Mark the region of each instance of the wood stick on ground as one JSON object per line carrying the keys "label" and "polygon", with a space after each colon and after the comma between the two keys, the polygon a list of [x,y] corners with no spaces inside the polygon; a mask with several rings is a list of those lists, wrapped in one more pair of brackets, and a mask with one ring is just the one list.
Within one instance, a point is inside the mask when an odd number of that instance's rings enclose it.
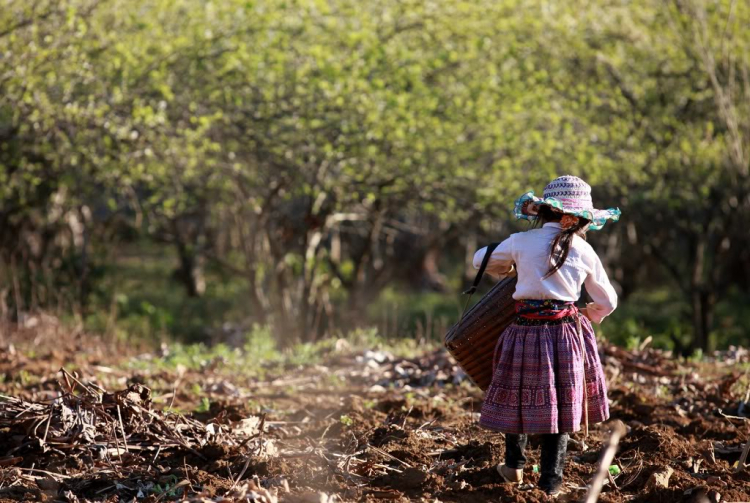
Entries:
{"label": "wood stick on ground", "polygon": [[252,455],[248,455],[244,465],[240,473],[228,491],[229,492],[230,492],[235,488],[242,478],[243,476],[246,472],[252,459]]}
{"label": "wood stick on ground", "polygon": [[158,457],[161,451],[162,447],[161,445],[158,445],[156,451],[156,452],[152,460],[151,459],[151,464],[152,466],[155,465],[156,460]]}
{"label": "wood stick on ground", "polygon": [[[67,382],[71,379],[90,396],[95,399],[98,395],[89,385],[85,384],[77,378],[77,375],[71,374],[62,367],[60,370],[64,375]],[[71,388],[70,393],[73,394],[74,388]]]}
{"label": "wood stick on ground", "polygon": [[73,478],[72,476],[44,470],[32,468],[17,467],[18,470],[23,471],[27,471],[33,473],[41,473],[49,476],[56,479],[58,478],[62,480],[67,479]]}
{"label": "wood stick on ground", "polygon": [[721,416],[730,420],[741,421],[744,423],[750,422],[750,418],[725,414],[722,409],[718,409],[718,412]]}
{"label": "wood stick on ground", "polygon": [[411,464],[400,459],[381,449],[371,445],[372,444],[368,444],[368,448],[373,450],[390,459],[399,463],[404,466],[408,468],[413,468]]}
{"label": "wood stick on ground", "polygon": [[743,449],[741,456],[735,469],[735,473],[738,473],[744,469],[747,458],[750,451],[750,440],[749,438]]}
{"label": "wood stick on ground", "polygon": [[[738,473],[743,470],[750,450],[750,438],[749,438],[743,449],[742,453],[734,473]],[[746,405],[750,399],[750,386],[749,386],[745,396],[745,400],[744,401]]]}
{"label": "wood stick on ground", "polygon": [[608,441],[603,451],[598,469],[592,481],[591,485],[583,503],[595,503],[598,499],[600,493],[604,482],[609,472],[609,467],[613,459],[621,437],[625,435],[627,430],[624,424],[620,421],[615,421],[613,424],[612,432]]}
{"label": "wood stick on ground", "polygon": [[[121,455],[125,452],[124,449],[121,451],[117,433],[117,426],[116,421],[112,421],[111,426],[112,424],[112,431],[114,439],[117,452],[118,459],[121,459]],[[109,458],[109,456],[106,457]]]}
{"label": "wood stick on ground", "polygon": [[119,425],[120,429],[123,439],[124,447],[126,452],[129,452],[129,450],[127,442],[127,437],[125,431],[119,404],[116,406],[119,421]]}
{"label": "wood stick on ground", "polygon": [[42,441],[43,444],[45,444],[47,440],[50,425],[53,414],[54,408],[54,406],[50,406],[49,414],[47,419],[44,433]]}

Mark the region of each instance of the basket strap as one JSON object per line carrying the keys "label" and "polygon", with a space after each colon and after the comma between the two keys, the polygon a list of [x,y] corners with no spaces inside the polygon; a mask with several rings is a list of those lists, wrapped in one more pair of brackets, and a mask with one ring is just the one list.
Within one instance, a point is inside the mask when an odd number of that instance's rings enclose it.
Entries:
{"label": "basket strap", "polygon": [[470,288],[463,292],[464,295],[468,295],[459,323],[462,321],[465,315],[472,296],[476,291],[481,280],[484,274],[491,256],[495,249],[499,246],[499,242],[488,244],[480,267]]}
{"label": "basket strap", "polygon": [[581,313],[576,313],[576,327],[582,354],[583,388],[583,409],[582,411],[584,427],[584,435],[587,439],[589,432],[588,409],[588,395],[586,375],[586,348],[582,328],[581,317]]}

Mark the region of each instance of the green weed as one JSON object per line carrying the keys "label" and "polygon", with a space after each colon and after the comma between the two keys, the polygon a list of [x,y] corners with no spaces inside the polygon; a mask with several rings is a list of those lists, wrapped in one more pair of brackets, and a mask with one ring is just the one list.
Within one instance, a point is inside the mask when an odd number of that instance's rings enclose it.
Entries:
{"label": "green weed", "polygon": [[342,415],[341,417],[340,415],[340,420],[341,424],[347,427],[351,427],[354,423],[354,421],[350,416],[346,415]]}
{"label": "green weed", "polygon": [[206,397],[202,397],[199,405],[196,409],[196,412],[201,413],[205,413],[209,411],[210,409],[210,400]]}

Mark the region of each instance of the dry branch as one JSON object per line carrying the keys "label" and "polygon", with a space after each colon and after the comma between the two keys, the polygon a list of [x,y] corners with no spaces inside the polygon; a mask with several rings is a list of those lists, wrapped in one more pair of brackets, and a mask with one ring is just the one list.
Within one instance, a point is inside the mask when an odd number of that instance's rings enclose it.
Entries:
{"label": "dry branch", "polygon": [[750,440],[749,438],[743,449],[741,456],[735,469],[735,473],[738,473],[744,469],[747,458],[750,451]]}
{"label": "dry branch", "polygon": [[598,469],[592,481],[590,488],[586,497],[583,503],[594,503],[598,500],[604,481],[609,473],[609,467],[613,459],[621,437],[625,435],[627,430],[624,424],[620,421],[614,421],[612,432],[604,448]]}
{"label": "dry branch", "polygon": [[[229,425],[206,424],[182,415],[152,410],[150,389],[138,383],[116,393],[109,393],[95,385],[85,383],[76,376],[62,370],[61,394],[50,402],[31,402],[0,394],[0,429],[7,430],[10,438],[20,438],[19,445],[8,447],[7,458],[0,460],[0,466],[32,462],[37,469],[55,465],[62,457],[94,460],[86,463],[92,471],[102,473],[102,466],[122,476],[153,470],[156,458],[160,455],[190,454],[205,460],[201,451],[213,445],[219,445],[239,455],[242,450],[249,459],[259,454],[262,444],[259,434],[248,436],[241,426],[235,429]],[[260,429],[264,421],[259,418]]]}

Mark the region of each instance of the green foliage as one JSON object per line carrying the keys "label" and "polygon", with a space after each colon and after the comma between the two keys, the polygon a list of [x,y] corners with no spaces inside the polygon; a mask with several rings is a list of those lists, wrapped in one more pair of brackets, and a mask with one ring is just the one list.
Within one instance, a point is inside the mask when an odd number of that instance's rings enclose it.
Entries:
{"label": "green foliage", "polygon": [[206,272],[207,286],[202,298],[188,296],[183,287],[174,281],[174,271],[179,258],[149,243],[135,243],[123,248],[120,257],[105,268],[105,278],[97,284],[90,298],[90,313],[84,320],[86,328],[94,332],[107,333],[118,338],[152,341],[175,336],[184,342],[206,341],[214,330],[218,330],[224,320],[237,317],[243,310],[243,305],[236,300],[245,296],[246,285],[243,281],[228,277],[215,269]]}
{"label": "green foliage", "polygon": [[[426,0],[214,2],[194,0],[10,0],[0,12],[0,254],[5,291],[2,304],[19,319],[26,310],[56,307],[95,329],[126,337],[208,339],[207,328],[228,320],[274,326],[274,341],[290,346],[363,323],[361,313],[397,302],[408,320],[435,320],[455,317],[455,301],[433,294],[411,299],[395,289],[422,281],[430,252],[460,249],[472,235],[505,236],[514,226],[507,222],[513,197],[564,172],[583,175],[606,197],[627,210],[605,251],[627,298],[655,285],[676,289],[690,313],[674,312],[671,323],[655,312],[624,314],[616,338],[639,337],[646,326],[686,346],[709,348],[720,329],[735,341],[739,330],[716,325],[730,281],[747,292],[750,259],[744,223],[750,213],[748,64],[750,8],[746,2],[686,0],[585,1],[499,0],[430,2]],[[130,261],[122,249],[146,239],[158,250],[147,262]],[[398,332],[421,330],[415,322],[397,328]]]}
{"label": "green foliage", "polygon": [[[648,335],[652,337],[651,347],[676,350],[691,354],[697,351],[686,352],[692,337],[692,321],[690,315],[690,307],[676,290],[666,288],[640,291],[630,296],[618,308],[596,331],[610,342],[632,349],[638,348]],[[717,347],[746,344],[749,327],[746,317],[748,313],[746,296],[731,291],[726,299],[717,304],[716,327],[712,332],[712,342]]]}

